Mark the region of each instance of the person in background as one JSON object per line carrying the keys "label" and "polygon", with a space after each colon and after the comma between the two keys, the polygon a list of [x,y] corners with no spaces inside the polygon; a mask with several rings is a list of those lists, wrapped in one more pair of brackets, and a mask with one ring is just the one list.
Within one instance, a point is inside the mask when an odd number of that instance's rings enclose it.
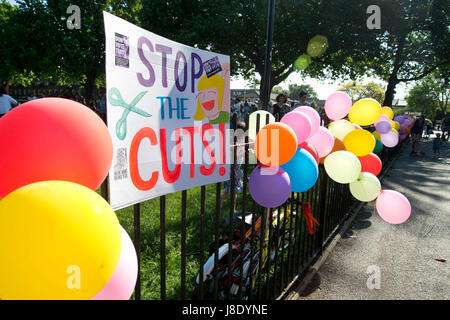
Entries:
{"label": "person in background", "polygon": [[106,122],[106,95],[104,94],[102,94],[101,99],[100,97],[97,101],[97,109],[98,113],[102,119]]}
{"label": "person in background", "polygon": [[15,106],[20,105],[17,101],[7,94],[5,88],[2,86],[0,86],[0,118],[2,117],[8,112]]}
{"label": "person in background", "polygon": [[243,118],[242,120],[246,121],[245,120],[247,116],[250,112],[250,106],[247,100],[244,104],[243,109]]}
{"label": "person in background", "polygon": [[285,94],[281,93],[277,95],[276,100],[277,103],[273,105],[270,112],[274,115],[276,121],[280,121],[281,119],[284,115],[283,109],[283,105],[287,102],[287,97]]}
{"label": "person in background", "polygon": [[442,141],[445,142],[449,139],[450,133],[450,114],[449,112],[442,120],[442,125],[441,123],[442,131]]}
{"label": "person in background", "polygon": [[412,149],[410,156],[411,157],[415,156],[416,157],[420,155],[424,155],[426,153],[422,152],[419,152],[418,150],[420,142],[423,132],[425,124],[425,118],[422,114],[415,122],[412,128],[411,129]]}
{"label": "person in background", "polygon": [[440,155],[440,147],[442,143],[440,134],[438,133],[437,132],[436,137],[433,141],[433,158],[437,159]]}
{"label": "person in background", "polygon": [[311,104],[307,101],[308,93],[302,90],[299,94],[299,102],[294,105],[294,107],[306,106],[310,106],[311,108]]}

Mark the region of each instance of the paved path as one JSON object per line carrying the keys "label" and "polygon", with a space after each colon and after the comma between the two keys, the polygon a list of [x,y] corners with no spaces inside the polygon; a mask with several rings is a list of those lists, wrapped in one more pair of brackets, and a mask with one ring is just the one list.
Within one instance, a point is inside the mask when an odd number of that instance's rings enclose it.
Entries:
{"label": "paved path", "polygon": [[[367,204],[360,212],[347,233],[339,242],[302,295],[299,300],[330,300],[339,299],[350,300],[431,299],[450,299],[450,143],[443,145],[441,151],[441,159],[432,160],[432,140],[424,140],[420,147],[427,155],[417,158],[409,158],[410,145],[406,146],[402,154],[382,181],[382,188],[395,190],[404,194],[410,201],[412,208],[412,215],[408,221],[400,225],[391,225],[383,221],[374,211],[374,202]],[[379,288],[369,289],[367,285],[369,277],[374,277],[378,267],[380,277]],[[434,259],[446,259],[448,262],[439,262]],[[369,282],[375,284],[375,280]],[[374,266],[368,270],[369,266]]]}

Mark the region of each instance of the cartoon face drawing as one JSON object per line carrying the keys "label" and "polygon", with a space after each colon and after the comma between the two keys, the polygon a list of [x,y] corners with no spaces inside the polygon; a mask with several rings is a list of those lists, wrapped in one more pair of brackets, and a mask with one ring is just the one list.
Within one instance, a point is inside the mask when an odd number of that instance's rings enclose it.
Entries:
{"label": "cartoon face drawing", "polygon": [[219,102],[218,104],[219,97],[219,93],[217,89],[213,87],[214,88],[208,88],[200,91],[198,97],[200,105],[201,106],[206,117],[210,120],[216,119],[218,116],[220,111],[219,108]]}

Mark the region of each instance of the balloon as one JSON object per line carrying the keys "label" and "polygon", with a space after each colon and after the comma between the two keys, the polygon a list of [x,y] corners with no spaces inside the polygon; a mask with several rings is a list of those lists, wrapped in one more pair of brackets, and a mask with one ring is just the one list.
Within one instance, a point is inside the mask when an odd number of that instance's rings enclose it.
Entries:
{"label": "balloon", "polygon": [[383,148],[383,144],[380,140],[376,139],[376,144],[374,150],[371,152],[376,153],[377,153],[381,152]]}
{"label": "balloon", "polygon": [[310,40],[307,46],[307,54],[312,57],[318,57],[320,56],[327,50],[328,46],[328,41],[326,37],[321,35],[317,35],[310,39]]}
{"label": "balloon", "polygon": [[[334,144],[333,148],[329,154],[330,154],[337,151],[346,151],[346,149],[344,143],[342,141],[335,137]],[[323,164],[326,157],[327,156],[320,158],[319,162],[322,164]]]}
{"label": "balloon", "polygon": [[303,54],[296,59],[294,63],[294,69],[298,71],[304,70],[311,64],[312,60],[310,56],[306,54]]}
{"label": "balloon", "polygon": [[381,135],[381,141],[385,147],[394,147],[398,144],[399,138],[397,134],[391,131],[389,133]]}
{"label": "balloon", "polygon": [[288,162],[294,155],[297,149],[298,144],[296,135],[292,128],[283,123],[276,122],[265,126],[258,132],[255,145],[255,152],[258,159],[262,164],[269,166],[278,166]]}
{"label": "balloon", "polygon": [[121,250],[121,238],[119,221],[109,204],[97,193],[83,186],[71,182],[61,181],[44,181],[28,185],[13,191],[0,201],[0,299],[40,300],[91,299],[106,285],[117,267]]}
{"label": "balloon", "polygon": [[312,126],[310,136],[313,136],[317,131],[320,126],[321,122],[321,118],[319,114],[314,108],[307,106],[300,106],[293,110],[296,111],[301,112],[308,116],[311,122]]}
{"label": "balloon", "polygon": [[366,156],[362,157],[358,157],[361,163],[362,168],[361,171],[363,172],[367,172],[371,173],[376,176],[381,172],[382,166],[382,162],[380,158],[375,154],[371,153]]}
{"label": "balloon", "polygon": [[122,244],[121,245],[121,251],[118,264],[111,278],[103,289],[90,300],[129,300],[134,290],[137,279],[138,271],[138,266],[137,255],[132,241],[126,231],[120,226]]}
{"label": "balloon", "polygon": [[364,202],[369,202],[375,200],[379,195],[381,191],[381,186],[380,182],[376,176],[371,173],[367,172],[362,172],[359,176],[357,180],[353,182],[351,182],[349,186],[351,194],[358,200]]}
{"label": "balloon", "polygon": [[[263,127],[264,125],[276,122],[275,117],[270,113],[266,111],[262,110],[258,111],[256,111],[250,114],[249,119],[249,140],[253,142],[256,138],[257,132],[257,118],[259,114],[260,124],[259,129]],[[266,124],[267,118],[268,115],[268,121]]]}
{"label": "balloon", "polygon": [[347,151],[351,152],[357,156],[362,157],[367,155],[372,152],[375,147],[376,143],[374,136],[370,132],[366,130],[356,130],[351,132],[344,138],[343,142]]}
{"label": "balloon", "polygon": [[296,135],[298,143],[305,141],[310,135],[312,127],[311,121],[307,115],[301,112],[296,111],[292,111],[283,116],[280,122],[285,124],[292,128]]}
{"label": "balloon", "polygon": [[361,164],[359,160],[353,153],[346,151],[338,151],[331,154],[325,158],[324,165],[326,171],[329,177],[333,180],[339,183],[344,184],[350,183],[356,180],[361,172]]}
{"label": "balloon", "polygon": [[383,120],[382,120],[375,123],[376,131],[381,134],[385,134],[391,131],[392,127],[391,123],[387,121]]}
{"label": "balloon", "polygon": [[318,167],[316,162],[311,154],[304,149],[298,148],[297,152],[291,160],[287,163],[282,166],[289,176],[291,183],[291,192],[303,192],[308,190],[313,187],[316,182],[318,178]]}
{"label": "balloon", "polygon": [[327,117],[331,120],[339,120],[345,117],[349,113],[352,106],[352,101],[350,97],[347,93],[343,92],[335,92],[330,95],[327,99],[324,106]]}
{"label": "balloon", "polygon": [[383,114],[382,113],[377,121],[385,120],[386,121],[391,121],[387,115]]}
{"label": "balloon", "polygon": [[253,199],[260,205],[267,208],[273,208],[281,206],[289,197],[291,193],[291,183],[288,175],[282,168],[268,167],[263,167],[257,166],[251,173],[249,181],[249,191]]}
{"label": "balloon", "polygon": [[392,128],[391,131],[392,132],[396,134],[398,137],[399,133],[396,129]]}
{"label": "balloon", "polygon": [[350,122],[358,124],[362,126],[367,126],[372,124],[378,120],[381,114],[381,108],[380,104],[376,100],[369,98],[364,98],[366,99],[361,99],[356,102],[352,107],[349,113],[349,118]]}
{"label": "balloon", "polygon": [[382,190],[376,202],[376,209],[381,218],[385,221],[392,224],[400,224],[406,221],[410,217],[411,211],[411,206],[407,198],[402,194],[396,191],[390,190]]}
{"label": "balloon", "polygon": [[332,149],[334,145],[334,138],[332,134],[329,130],[322,126],[321,126],[316,133],[316,134],[311,137],[310,137],[306,140],[313,145],[317,151],[319,158],[321,158],[329,154],[329,153]]}
{"label": "balloon", "polygon": [[353,124],[353,125],[356,131],[357,130],[361,130],[363,128],[357,124]]}
{"label": "balloon", "polygon": [[398,122],[401,126],[405,121],[405,118],[402,116],[396,116],[394,119],[394,121]]}
{"label": "balloon", "polygon": [[350,122],[346,120],[343,119],[341,120],[334,121],[329,124],[328,128],[333,135],[337,138],[342,141],[348,133],[355,130],[355,129],[354,125]]}
{"label": "balloon", "polygon": [[313,156],[317,164],[319,164],[319,157],[317,151],[312,144],[309,143],[305,141],[299,144],[298,147],[307,151]]}
{"label": "balloon", "polygon": [[391,108],[386,106],[384,107],[382,107],[382,109],[381,113],[385,115],[391,120],[394,118],[394,114]]}
{"label": "balloon", "polygon": [[396,122],[398,121],[393,121],[394,125],[393,127],[397,130],[401,129],[400,128],[400,123]]}
{"label": "balloon", "polygon": [[378,140],[381,140],[381,136],[379,132],[375,131],[372,133],[374,137]]}
{"label": "balloon", "polygon": [[95,190],[99,187],[107,175],[112,162],[113,152],[112,141],[107,128],[102,119],[86,106],[71,100],[60,98],[44,98],[27,102],[12,110],[2,117],[0,123],[0,148],[3,152],[0,158],[0,198],[21,187],[35,182],[49,180],[61,180],[74,182]]}
{"label": "balloon", "polygon": [[408,128],[403,129],[405,130],[405,133],[406,135],[410,134],[410,129]]}

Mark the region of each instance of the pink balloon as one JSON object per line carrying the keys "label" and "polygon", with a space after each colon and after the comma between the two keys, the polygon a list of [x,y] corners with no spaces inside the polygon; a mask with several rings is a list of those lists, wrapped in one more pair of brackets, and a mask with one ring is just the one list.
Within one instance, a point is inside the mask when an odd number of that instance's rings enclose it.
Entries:
{"label": "pink balloon", "polygon": [[91,300],[129,300],[134,290],[137,279],[138,265],[136,252],[132,241],[126,231],[120,226],[121,230],[122,242],[121,252],[118,264],[114,273],[109,281],[101,291],[94,296]]}
{"label": "pink balloon", "polygon": [[330,95],[327,99],[325,103],[325,110],[327,117],[331,120],[339,120],[345,117],[349,113],[352,106],[352,101],[350,97],[347,93],[343,92],[335,92]]}
{"label": "pink balloon", "polygon": [[311,132],[312,126],[311,122],[309,118],[305,113],[296,111],[290,112],[283,116],[280,122],[285,124],[291,127],[295,133],[297,137],[298,143],[300,143],[306,140],[310,136]]}
{"label": "pink balloon", "polygon": [[406,221],[410,217],[411,211],[411,207],[410,203],[406,197],[402,194],[396,191],[390,190],[382,190],[376,201],[376,208],[378,213],[383,220],[389,223],[394,224],[400,224]]}
{"label": "pink balloon", "polygon": [[334,137],[330,131],[326,128],[322,126],[320,126],[315,134],[311,137],[306,140],[308,142],[314,146],[319,156],[319,158],[322,158],[328,155],[332,150],[334,146],[334,141],[335,141]]}
{"label": "pink balloon", "polygon": [[386,121],[390,121],[389,117],[384,114],[381,114],[378,120],[377,121],[385,120]]}
{"label": "pink balloon", "polygon": [[310,136],[313,136],[317,131],[320,126],[321,122],[321,119],[319,114],[314,108],[307,106],[301,106],[292,111],[298,111],[303,113],[308,116],[311,122],[312,126]]}

